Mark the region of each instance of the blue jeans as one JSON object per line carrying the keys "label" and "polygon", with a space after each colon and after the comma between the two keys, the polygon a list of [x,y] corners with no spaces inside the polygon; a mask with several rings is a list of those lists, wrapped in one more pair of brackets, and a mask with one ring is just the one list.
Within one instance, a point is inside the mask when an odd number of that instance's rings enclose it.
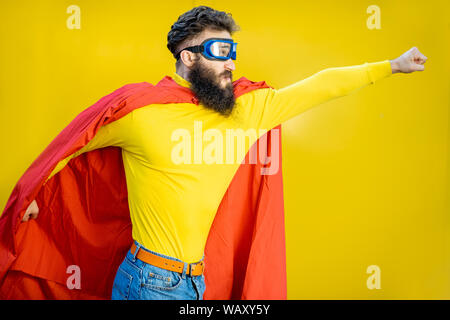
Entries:
{"label": "blue jeans", "polygon": [[137,248],[133,255],[129,249],[124,260],[119,267],[115,277],[112,292],[111,300],[203,300],[203,296],[205,289],[205,284],[204,275],[194,276],[186,275],[188,263],[184,262],[183,272],[181,273],[160,268],[146,263],[135,257],[139,250],[145,250],[162,257],[183,262],[181,260],[152,251],[145,248],[135,240],[134,242]]}

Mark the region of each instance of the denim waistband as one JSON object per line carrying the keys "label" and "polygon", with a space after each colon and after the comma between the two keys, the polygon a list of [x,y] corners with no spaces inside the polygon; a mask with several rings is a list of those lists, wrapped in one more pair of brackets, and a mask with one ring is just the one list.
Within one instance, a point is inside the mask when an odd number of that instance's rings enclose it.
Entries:
{"label": "denim waistband", "polygon": [[[162,254],[151,250],[146,248],[141,244],[135,240],[134,241],[135,246],[136,244],[136,249],[133,255],[129,249],[129,252],[132,256],[134,261],[137,259],[136,256],[139,251],[140,250],[144,250],[161,257],[181,262],[184,264],[182,275],[183,280],[185,276],[187,271],[188,266],[190,263],[184,262],[184,261],[177,258]],[[193,264],[200,262],[205,259],[204,258],[204,254],[203,253],[202,259],[198,261],[191,263]]]}

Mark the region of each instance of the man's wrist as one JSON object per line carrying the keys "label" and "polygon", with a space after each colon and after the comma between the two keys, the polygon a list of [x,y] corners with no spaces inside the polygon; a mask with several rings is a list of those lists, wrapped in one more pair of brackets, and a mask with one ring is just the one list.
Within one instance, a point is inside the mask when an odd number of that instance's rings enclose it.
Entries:
{"label": "man's wrist", "polygon": [[395,59],[393,60],[389,60],[391,65],[391,69],[393,74],[400,72],[400,69],[399,69],[397,61]]}

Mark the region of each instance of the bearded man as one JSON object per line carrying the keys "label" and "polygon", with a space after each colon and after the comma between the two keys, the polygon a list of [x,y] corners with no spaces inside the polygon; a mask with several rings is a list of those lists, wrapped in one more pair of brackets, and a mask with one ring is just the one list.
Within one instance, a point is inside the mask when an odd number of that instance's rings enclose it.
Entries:
{"label": "bearded man", "polygon": [[[168,34],[168,48],[176,59],[176,72],[170,77],[163,78],[160,90],[171,94],[170,88],[176,87],[177,92],[184,92],[192,100],[173,97],[161,103],[155,102],[136,108],[112,121],[107,121],[90,136],[85,136],[82,148],[68,155],[64,154],[52,169],[50,174],[45,174],[45,183],[59,174],[69,161],[87,152],[112,146],[120,148],[125,172],[129,210],[132,226],[132,244],[119,266],[114,279],[111,299],[202,299],[205,291],[204,262],[205,245],[214,218],[222,199],[236,172],[244,159],[241,155],[231,163],[192,161],[175,163],[173,158],[174,132],[181,129],[195,138],[194,123],[200,124],[202,128],[223,137],[227,130],[255,130],[258,134],[250,137],[246,151],[266,132],[313,107],[332,99],[346,95],[357,89],[374,83],[395,73],[407,73],[423,70],[427,58],[414,47],[396,59],[351,66],[325,69],[308,78],[278,90],[261,83],[255,86],[254,82],[233,82],[237,45],[231,36],[239,29],[230,14],[202,6],[191,9],[179,17]],[[38,213],[45,208],[33,200],[22,217],[23,225],[39,218]],[[242,90],[236,95],[238,85]],[[226,148],[225,153],[234,151]]]}

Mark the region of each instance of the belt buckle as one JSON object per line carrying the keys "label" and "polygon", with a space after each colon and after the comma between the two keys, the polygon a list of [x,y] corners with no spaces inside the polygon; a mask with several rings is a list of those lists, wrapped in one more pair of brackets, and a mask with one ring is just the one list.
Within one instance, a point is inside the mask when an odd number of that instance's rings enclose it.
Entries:
{"label": "belt buckle", "polygon": [[202,274],[204,270],[204,265],[203,261],[201,261],[197,263],[193,263],[189,264],[189,275],[192,276],[193,266],[196,267],[197,265],[201,265],[202,270],[201,273]]}

